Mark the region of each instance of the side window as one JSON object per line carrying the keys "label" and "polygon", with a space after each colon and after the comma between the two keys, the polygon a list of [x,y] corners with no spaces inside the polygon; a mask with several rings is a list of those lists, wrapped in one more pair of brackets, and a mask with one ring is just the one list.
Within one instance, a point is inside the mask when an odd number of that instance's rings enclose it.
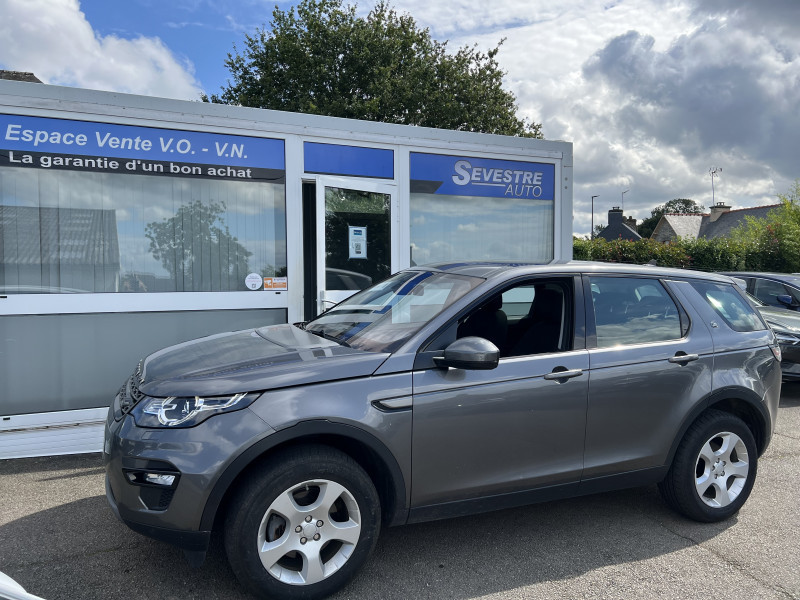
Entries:
{"label": "side window", "polygon": [[708,303],[717,314],[724,320],[727,325],[736,331],[742,332],[763,330],[764,326],[753,308],[736,290],[733,286],[728,284],[695,281],[690,283]]}
{"label": "side window", "polygon": [[572,279],[527,281],[498,293],[461,319],[458,326],[457,337],[476,336],[489,339],[500,349],[501,357],[520,356],[563,351],[571,349],[572,341]]}
{"label": "side window", "polygon": [[596,329],[597,347],[602,348],[626,345],[680,339],[685,332],[681,325],[681,319],[678,307],[658,280],[642,278],[608,277],[591,277],[590,282]]}
{"label": "side window", "polygon": [[754,295],[763,302],[773,306],[783,306],[777,299],[778,296],[787,294],[785,287],[779,282],[758,278],[754,278]]}

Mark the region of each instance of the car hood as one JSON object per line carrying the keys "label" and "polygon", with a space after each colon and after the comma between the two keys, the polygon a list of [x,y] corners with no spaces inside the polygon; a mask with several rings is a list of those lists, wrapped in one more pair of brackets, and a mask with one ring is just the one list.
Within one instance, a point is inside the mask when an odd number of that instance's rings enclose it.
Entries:
{"label": "car hood", "polygon": [[768,306],[759,306],[758,309],[764,319],[770,323],[774,323],[795,331],[800,334],[800,313],[791,310]]}
{"label": "car hood", "polygon": [[298,327],[287,324],[213,335],[166,348],[151,355],[144,361],[140,391],[146,395],[160,397],[168,396],[221,395],[255,391],[370,375],[387,359],[388,353],[370,353],[350,348],[312,334]]}

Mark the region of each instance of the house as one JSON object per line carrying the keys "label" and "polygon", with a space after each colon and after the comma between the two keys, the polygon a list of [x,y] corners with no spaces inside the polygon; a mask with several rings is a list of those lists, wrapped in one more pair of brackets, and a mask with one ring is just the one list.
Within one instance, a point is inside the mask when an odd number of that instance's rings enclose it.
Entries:
{"label": "house", "polygon": [[718,202],[713,206],[708,214],[666,214],[661,217],[650,238],[662,242],[667,242],[680,238],[696,239],[701,238],[711,239],[719,237],[728,237],[733,229],[743,224],[748,216],[756,218],[766,218],[769,212],[781,205],[773,205],[733,210],[723,202]]}
{"label": "house", "polygon": [[633,217],[624,218],[622,209],[618,207],[613,207],[608,213],[608,226],[598,233],[596,237],[601,237],[609,241],[613,241],[619,239],[634,241],[641,239],[641,237],[636,230],[636,221]]}
{"label": "house", "polygon": [[21,81],[35,83],[42,83],[33,73],[29,72],[25,72],[5,70],[0,70],[0,79],[10,80],[15,81]]}

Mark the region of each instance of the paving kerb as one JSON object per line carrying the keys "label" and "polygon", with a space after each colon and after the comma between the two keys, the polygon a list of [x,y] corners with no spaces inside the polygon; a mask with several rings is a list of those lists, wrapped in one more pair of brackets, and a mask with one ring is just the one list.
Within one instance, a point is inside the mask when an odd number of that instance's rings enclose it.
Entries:
{"label": "paving kerb", "polygon": [[[666,599],[800,599],[800,521],[798,517],[800,470],[800,384],[785,384],[773,444],[760,461],[758,480],[748,503],[736,517],[722,524],[698,524],[679,517],[667,508],[653,486],[437,522],[385,530],[366,569],[334,599],[514,599],[561,598],[616,599],[655,597]],[[129,598],[234,600],[249,598],[230,571],[218,538],[214,540],[205,565],[199,569],[188,567],[179,550],[134,533],[116,520],[105,502],[101,455],[97,454],[0,461],[0,569],[20,582],[28,591],[49,600],[81,600]]]}

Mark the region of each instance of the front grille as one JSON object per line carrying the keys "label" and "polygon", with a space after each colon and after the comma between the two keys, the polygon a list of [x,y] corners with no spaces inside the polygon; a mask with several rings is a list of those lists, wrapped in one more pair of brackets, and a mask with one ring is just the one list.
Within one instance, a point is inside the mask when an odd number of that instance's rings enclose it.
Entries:
{"label": "front grille", "polygon": [[118,394],[119,398],[120,408],[123,414],[127,414],[138,402],[142,400],[145,396],[140,390],[140,386],[143,382],[142,371],[142,362],[140,361],[135,371],[122,387]]}
{"label": "front grille", "polygon": [[142,400],[146,396],[139,390],[140,382],[133,376],[130,381],[129,392],[134,404],[135,404]]}

